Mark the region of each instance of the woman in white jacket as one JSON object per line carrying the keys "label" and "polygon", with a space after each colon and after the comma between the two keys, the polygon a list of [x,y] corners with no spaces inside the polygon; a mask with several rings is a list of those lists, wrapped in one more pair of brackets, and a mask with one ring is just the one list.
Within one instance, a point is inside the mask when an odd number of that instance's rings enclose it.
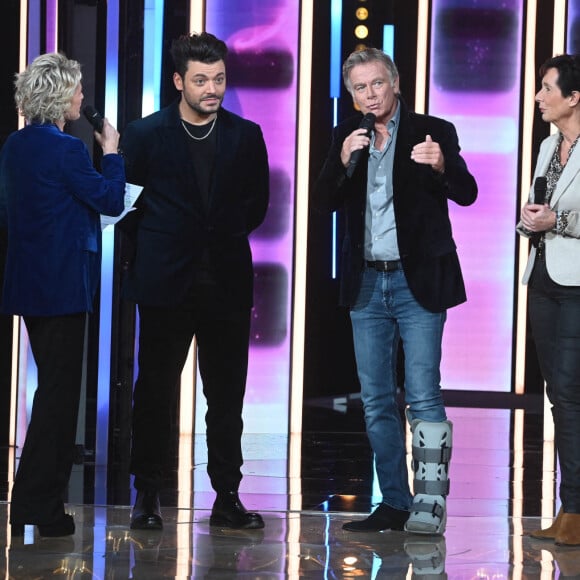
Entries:
{"label": "woman in white jacket", "polygon": [[529,287],[529,310],[531,326],[542,374],[547,386],[547,395],[551,404],[555,428],[555,441],[561,472],[560,498],[561,506],[557,517],[550,527],[530,533],[534,538],[552,540],[558,545],[580,545],[580,147],[578,141],[580,134],[580,55],[560,55],[547,60],[540,69],[541,87],[535,98],[544,121],[554,124],[559,131],[544,140],[541,146],[534,175],[535,183],[545,178],[545,201],[534,199],[534,189],[530,195],[530,202],[523,207],[517,231],[531,239],[532,247],[523,280]]}

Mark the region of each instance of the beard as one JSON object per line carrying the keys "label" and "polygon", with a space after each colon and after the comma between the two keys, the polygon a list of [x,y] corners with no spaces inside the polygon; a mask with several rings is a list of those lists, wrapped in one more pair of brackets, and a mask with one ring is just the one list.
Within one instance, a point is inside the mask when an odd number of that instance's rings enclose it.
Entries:
{"label": "beard", "polygon": [[204,100],[197,102],[193,102],[186,100],[187,105],[198,115],[202,117],[208,117],[216,113],[219,109],[223,101],[223,94],[221,97],[216,94],[213,98],[218,100],[218,103],[214,105],[205,105]]}

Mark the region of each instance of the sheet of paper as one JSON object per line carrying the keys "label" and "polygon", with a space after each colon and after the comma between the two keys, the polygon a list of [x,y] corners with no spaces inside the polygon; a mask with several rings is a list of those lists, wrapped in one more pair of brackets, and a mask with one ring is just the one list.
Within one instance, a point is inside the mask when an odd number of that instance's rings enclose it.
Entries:
{"label": "sheet of paper", "polygon": [[129,183],[126,183],[124,202],[125,207],[122,213],[118,216],[113,217],[109,216],[101,215],[101,230],[110,225],[113,225],[122,219],[129,212],[134,210],[134,204],[143,190],[142,186]]}

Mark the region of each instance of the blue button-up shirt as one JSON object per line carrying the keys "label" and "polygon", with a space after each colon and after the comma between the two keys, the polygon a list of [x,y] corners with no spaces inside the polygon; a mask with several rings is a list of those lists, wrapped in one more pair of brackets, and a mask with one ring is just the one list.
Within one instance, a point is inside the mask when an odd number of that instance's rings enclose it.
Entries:
{"label": "blue button-up shirt", "polygon": [[395,217],[393,202],[393,184],[392,180],[396,138],[400,119],[400,105],[397,105],[397,110],[387,124],[388,137],[381,151],[375,148],[375,134],[372,135],[369,152],[366,211],[365,220],[365,259],[373,261],[378,260],[396,260],[400,258],[397,240]]}

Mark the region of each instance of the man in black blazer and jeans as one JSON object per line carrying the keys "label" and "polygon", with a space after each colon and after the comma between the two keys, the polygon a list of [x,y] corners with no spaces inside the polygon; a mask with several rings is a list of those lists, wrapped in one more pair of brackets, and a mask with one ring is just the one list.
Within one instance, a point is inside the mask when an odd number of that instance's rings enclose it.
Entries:
{"label": "man in black blazer and jeans", "polygon": [[199,367],[208,408],[206,417],[209,479],[217,494],[209,524],[223,527],[253,529],[265,526],[260,515],[246,511],[238,495],[243,460],[241,448],[243,400],[247,373],[251,307],[253,303],[253,267],[248,235],[263,222],[269,199],[269,170],[266,148],[260,126],[221,108],[226,86],[226,44],[211,34],[203,33],[180,37],[173,42],[171,52],[175,67],[173,81],[181,96],[174,104],[126,126],[121,145],[126,161],[127,181],[144,186],[137,209],[119,224],[132,236],[136,251],[125,284],[125,296],[137,304],[139,315],[139,370],[134,389],[131,464],[137,496],[131,519],[132,529],[160,529],[163,523],[158,499],[165,472],[177,388],[192,339],[196,336]]}
{"label": "man in black blazer and jeans", "polygon": [[[399,75],[393,59],[380,50],[369,48],[352,53],[343,64],[343,79],[361,113],[370,120],[371,130],[366,129],[359,113],[335,127],[332,144],[315,189],[315,203],[326,210],[341,210],[345,216],[346,228],[341,261],[341,304],[350,308],[356,359],[367,431],[375,457],[377,473],[383,501],[367,519],[344,524],[348,531],[405,530],[425,534],[444,533],[452,427],[446,416],[440,385],[441,341],[447,309],[467,300],[448,213],[448,199],[466,207],[475,201],[478,188],[461,155],[456,132],[451,122],[409,111],[399,94]],[[407,415],[413,435],[414,498],[410,493],[405,456],[405,440],[396,398],[397,347],[401,339],[404,347]]]}

